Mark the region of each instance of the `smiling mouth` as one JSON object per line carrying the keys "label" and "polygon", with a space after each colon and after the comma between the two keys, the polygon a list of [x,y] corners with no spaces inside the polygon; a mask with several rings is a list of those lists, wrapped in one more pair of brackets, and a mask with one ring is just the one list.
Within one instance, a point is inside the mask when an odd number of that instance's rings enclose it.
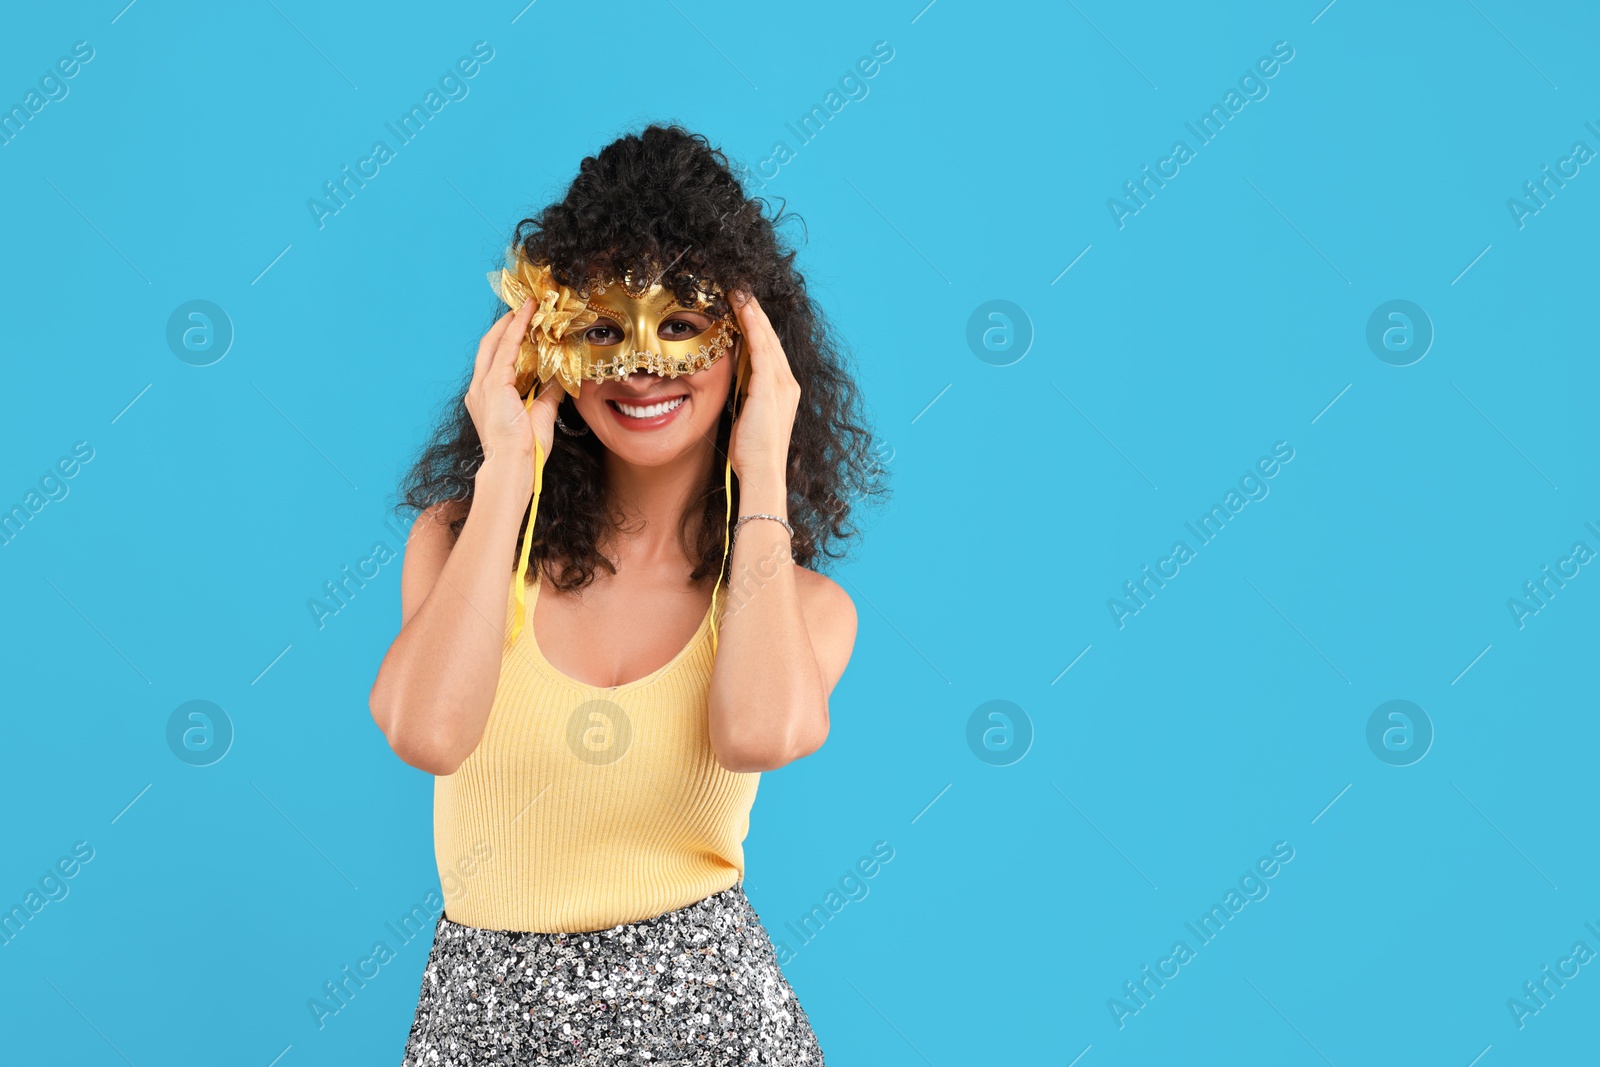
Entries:
{"label": "smiling mouth", "polygon": [[607,403],[616,411],[629,418],[646,419],[657,417],[675,411],[687,398],[686,394],[677,397],[652,403],[647,405],[631,404],[615,400],[608,400]]}

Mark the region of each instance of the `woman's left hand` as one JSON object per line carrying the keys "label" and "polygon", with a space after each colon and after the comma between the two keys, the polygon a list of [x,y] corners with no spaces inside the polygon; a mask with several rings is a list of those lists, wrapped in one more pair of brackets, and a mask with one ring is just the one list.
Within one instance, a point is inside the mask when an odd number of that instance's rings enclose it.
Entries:
{"label": "woman's left hand", "polygon": [[730,295],[750,364],[749,385],[731,432],[730,460],[741,481],[766,478],[786,480],[790,439],[801,391],[786,354],[767,316],[753,295],[738,290]]}

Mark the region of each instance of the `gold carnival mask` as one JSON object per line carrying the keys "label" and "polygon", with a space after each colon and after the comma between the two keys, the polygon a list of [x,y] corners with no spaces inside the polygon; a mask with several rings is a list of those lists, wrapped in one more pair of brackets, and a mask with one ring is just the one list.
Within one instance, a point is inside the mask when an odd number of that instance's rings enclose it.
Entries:
{"label": "gold carnival mask", "polygon": [[537,383],[554,381],[576,398],[584,381],[622,380],[634,373],[653,373],[667,378],[697,372],[711,366],[731,349],[738,330],[730,317],[716,318],[701,330],[699,320],[722,293],[716,285],[697,281],[694,298],[685,305],[661,281],[663,271],[644,278],[629,270],[622,279],[603,277],[592,280],[584,292],[557,283],[548,264],[532,264],[514,248],[508,254],[508,267],[487,277],[499,298],[514,310],[531,297],[536,303],[517,361],[516,381],[519,392],[525,394]]}
{"label": "gold carnival mask", "polygon": [[[663,268],[644,278],[629,270],[622,279],[604,277],[591,280],[584,292],[557,283],[548,264],[531,264],[514,245],[507,254],[507,267],[487,276],[498,297],[515,311],[530,297],[536,304],[518,354],[515,383],[530,409],[542,387],[553,380],[567,393],[577,398],[583,381],[622,380],[637,372],[673,377],[706,369],[733,348],[738,331],[730,313],[701,330],[698,317],[710,318],[706,310],[722,295],[718,286],[697,278],[691,303],[681,304],[673,290],[662,285]],[[535,437],[533,492],[514,578],[513,615],[506,645],[515,645],[525,621],[525,580],[543,483],[543,448]],[[717,616],[718,594],[731,546],[733,472],[730,453],[724,463],[725,518],[723,560],[712,594],[713,615]],[[733,385],[735,412],[742,410],[743,391],[750,372],[750,356],[742,354]],[[713,656],[719,642],[716,624],[710,633]]]}

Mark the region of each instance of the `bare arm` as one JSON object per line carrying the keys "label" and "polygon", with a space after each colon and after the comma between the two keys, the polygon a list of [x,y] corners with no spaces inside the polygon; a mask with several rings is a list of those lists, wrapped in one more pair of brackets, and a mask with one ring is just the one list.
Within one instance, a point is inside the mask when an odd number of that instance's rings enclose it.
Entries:
{"label": "bare arm", "polygon": [[[727,608],[723,614],[710,690],[709,733],[717,760],[727,770],[742,772],[771,770],[813,752],[823,744],[829,729],[828,697],[851,657],[857,622],[853,604],[837,583],[793,564],[787,531],[779,523],[763,519],[745,524],[731,553]],[[745,405],[734,425],[730,456],[740,477],[740,513],[787,516],[786,473],[790,434],[801,391],[769,320],[754,297],[736,293],[734,303],[751,363],[751,381]]]}
{"label": "bare arm", "polygon": [[497,687],[502,655],[509,568],[519,527],[532,492],[532,468],[504,470],[486,462],[476,475],[473,503],[459,538],[450,546],[449,506],[432,508],[417,518],[405,557],[402,576],[402,628],[380,666],[369,700],[372,715],[398,756],[407,763],[435,775],[450,775],[476,746],[482,734]]}
{"label": "bare arm", "polygon": [[[829,729],[828,698],[847,666],[856,634],[857,616],[848,594],[832,580],[793,563],[787,531],[777,522],[758,520],[744,525],[732,554],[726,604],[711,683],[709,731],[718,762],[729,771],[770,771],[812,753],[824,743]],[[781,481],[767,488],[741,481],[741,511],[786,516]]]}
{"label": "bare arm", "polygon": [[435,775],[449,775],[472,753],[481,738],[497,688],[503,651],[507,597],[517,535],[532,495],[533,474],[532,442],[537,431],[545,455],[550,451],[557,388],[547,389],[528,411],[513,385],[514,363],[532,309],[526,305],[514,315],[509,312],[483,337],[466,403],[483,440],[486,459],[475,474],[473,495],[463,530],[452,547],[448,521],[461,505],[453,500],[426,510],[415,522],[402,572],[402,629],[381,662],[369,699],[370,712],[396,754],[409,764]]}

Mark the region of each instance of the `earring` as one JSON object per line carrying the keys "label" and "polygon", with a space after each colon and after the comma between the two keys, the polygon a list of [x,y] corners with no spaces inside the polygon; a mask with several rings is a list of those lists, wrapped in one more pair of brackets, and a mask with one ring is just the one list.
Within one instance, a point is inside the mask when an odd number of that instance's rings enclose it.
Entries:
{"label": "earring", "polygon": [[570,436],[579,437],[587,434],[591,431],[585,423],[580,430],[574,430],[568,427],[562,420],[560,414],[560,406],[558,406],[555,421],[556,426],[564,433]]}

